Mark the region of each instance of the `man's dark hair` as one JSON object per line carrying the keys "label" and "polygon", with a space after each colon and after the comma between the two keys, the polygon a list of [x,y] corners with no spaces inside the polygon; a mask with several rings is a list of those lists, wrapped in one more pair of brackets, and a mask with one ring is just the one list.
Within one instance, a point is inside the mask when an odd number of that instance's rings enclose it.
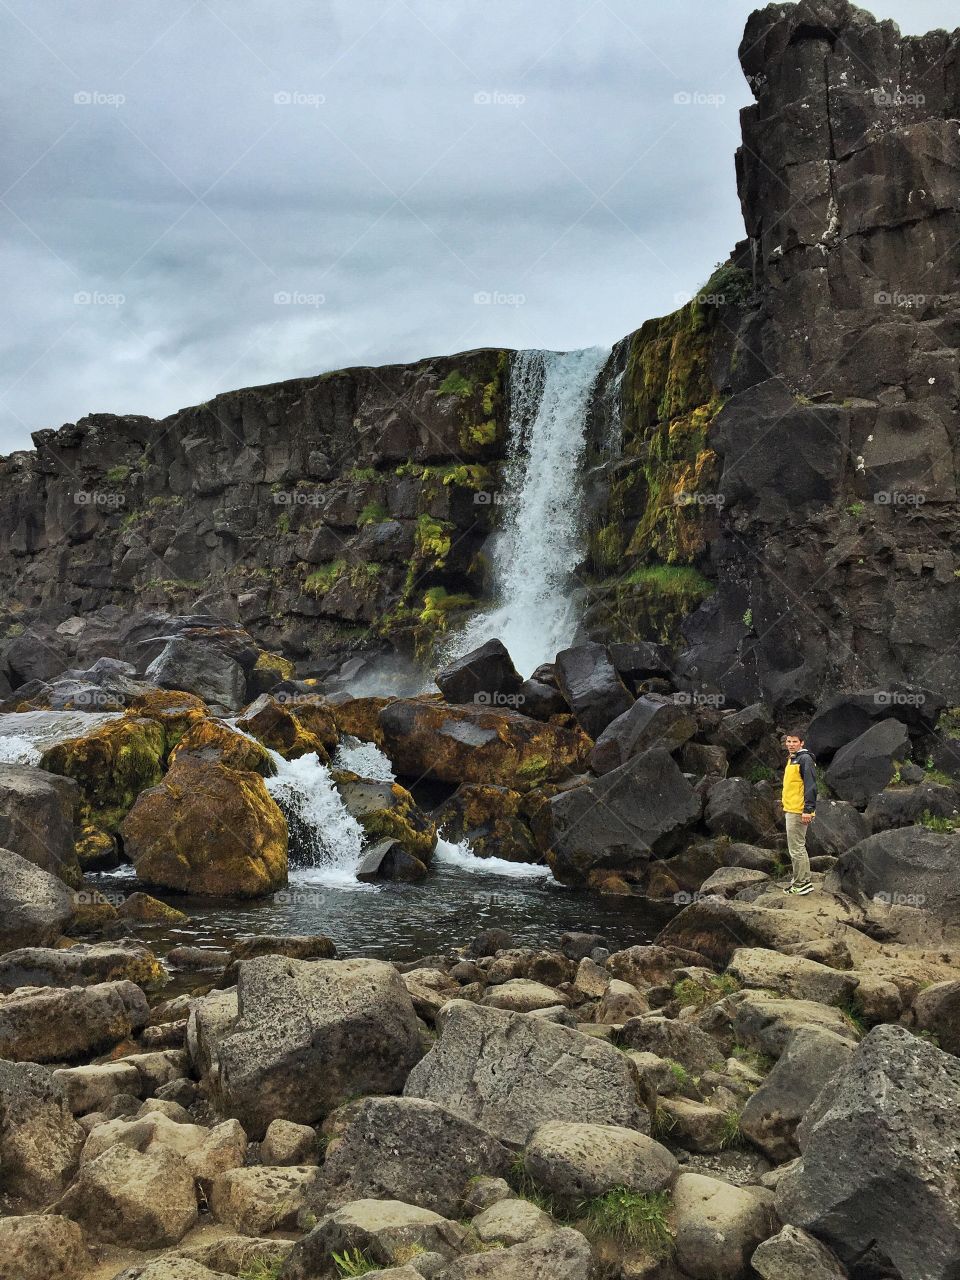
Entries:
{"label": "man's dark hair", "polygon": [[805,737],[802,731],[796,729],[792,729],[785,732],[784,737],[794,737],[803,742],[805,741]]}

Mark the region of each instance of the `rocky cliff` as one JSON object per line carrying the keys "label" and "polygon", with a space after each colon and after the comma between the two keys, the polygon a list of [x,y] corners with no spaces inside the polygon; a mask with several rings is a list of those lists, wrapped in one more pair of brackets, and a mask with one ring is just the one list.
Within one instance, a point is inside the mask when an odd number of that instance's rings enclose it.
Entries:
{"label": "rocky cliff", "polygon": [[[659,638],[680,648],[679,671],[737,703],[760,697],[780,707],[804,705],[837,686],[882,687],[904,679],[960,701],[960,523],[957,519],[960,188],[960,33],[909,37],[842,0],[805,0],[797,5],[773,4],[750,17],[739,55],[757,102],[744,111],[736,171],[747,237],[687,307],[644,325],[616,346],[595,396],[587,558],[580,573],[585,635],[606,639]],[[184,606],[227,599],[262,643],[316,664],[372,643],[419,651],[490,592],[484,544],[498,517],[497,494],[506,440],[508,352],[487,350],[381,369],[355,369],[225,394],[164,420],[98,415],[35,436],[36,450],[0,462],[2,627],[12,634],[39,615],[54,621],[107,606]]]}

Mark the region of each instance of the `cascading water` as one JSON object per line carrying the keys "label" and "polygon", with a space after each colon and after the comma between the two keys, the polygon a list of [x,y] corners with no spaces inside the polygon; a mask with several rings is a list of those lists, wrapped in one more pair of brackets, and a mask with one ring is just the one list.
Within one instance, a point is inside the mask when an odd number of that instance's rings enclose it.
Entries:
{"label": "cascading water", "polygon": [[572,573],[582,556],[582,469],[587,418],[594,385],[610,351],[599,347],[569,352],[521,351],[514,356],[510,376],[510,451],[499,501],[503,509],[503,527],[493,550],[493,576],[497,607],[474,617],[447,650],[450,657],[461,656],[492,638],[503,640],[521,674],[528,675],[541,663],[549,661],[574,638],[576,618],[570,591]]}
{"label": "cascading water", "polygon": [[342,886],[360,887],[355,875],[362,856],[364,833],[360,824],[347,810],[327,766],[320,763],[315,752],[288,761],[271,749],[270,753],[277,770],[273,777],[265,779],[266,787],[287,817],[291,851],[291,872],[300,871],[311,882]]}

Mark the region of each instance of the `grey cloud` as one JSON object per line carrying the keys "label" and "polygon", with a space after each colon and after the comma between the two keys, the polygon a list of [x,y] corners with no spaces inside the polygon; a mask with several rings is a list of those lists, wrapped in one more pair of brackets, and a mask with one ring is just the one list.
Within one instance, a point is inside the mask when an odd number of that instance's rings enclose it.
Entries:
{"label": "grey cloud", "polygon": [[[701,284],[743,232],[732,170],[740,107],[751,99],[735,58],[748,1],[508,0],[437,5],[425,0],[233,0],[147,0],[133,7],[102,0],[40,6],[10,0],[0,11],[8,56],[6,83],[0,90],[7,126],[0,148],[5,203],[0,205],[6,320],[0,364],[0,449],[28,446],[29,431],[98,411],[165,414],[231,387],[309,374],[349,364],[398,360],[485,344],[566,348],[614,341]],[[950,0],[888,0],[883,11],[912,32],[951,22]],[[673,95],[683,91],[718,96],[717,106],[677,105]],[[512,305],[475,302],[485,291],[514,296]],[[323,295],[323,301],[275,302],[276,294]]]}

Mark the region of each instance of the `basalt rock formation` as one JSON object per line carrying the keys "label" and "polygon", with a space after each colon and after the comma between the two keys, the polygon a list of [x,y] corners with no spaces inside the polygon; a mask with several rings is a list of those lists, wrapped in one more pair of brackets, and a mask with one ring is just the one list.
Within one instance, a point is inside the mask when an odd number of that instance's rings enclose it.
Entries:
{"label": "basalt rock formation", "polygon": [[[736,171],[747,236],[694,299],[671,316],[649,321],[617,345],[597,384],[589,425],[588,552],[580,569],[583,639],[665,641],[677,652],[674,672],[732,702],[803,708],[838,688],[885,688],[903,681],[960,702],[960,523],[957,519],[957,419],[960,390],[960,32],[910,37],[843,0],[770,5],[750,17],[739,55],[757,102],[744,111]],[[182,612],[228,600],[260,644],[317,669],[370,646],[420,651],[490,594],[485,544],[496,524],[507,429],[508,351],[483,350],[401,366],[353,369],[225,394],[163,420],[97,415],[33,436],[37,449],[0,460],[0,625],[12,646],[24,624],[133,604]]]}

